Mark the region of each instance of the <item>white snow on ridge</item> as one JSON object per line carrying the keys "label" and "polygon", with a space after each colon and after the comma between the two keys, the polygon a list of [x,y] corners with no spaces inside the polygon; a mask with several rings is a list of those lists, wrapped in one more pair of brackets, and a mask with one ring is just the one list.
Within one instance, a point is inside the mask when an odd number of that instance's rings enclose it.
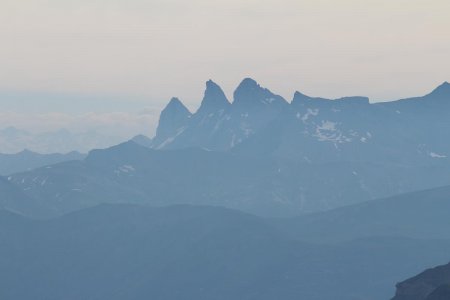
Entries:
{"label": "white snow on ridge", "polygon": [[119,167],[113,172],[118,176],[120,176],[122,174],[130,174],[129,176],[133,176],[130,173],[134,172],[135,170],[135,168],[133,166],[129,165],[123,165]]}
{"label": "white snow on ridge", "polygon": [[262,101],[269,104],[274,102],[275,101],[277,100],[274,98],[268,98],[266,99],[264,100],[266,101]]}
{"label": "white snow on ridge", "polygon": [[322,130],[332,131],[336,131],[336,125],[338,125],[334,122],[328,121],[323,121],[321,126],[318,126],[319,129]]}
{"label": "white snow on ridge", "polygon": [[322,124],[317,126],[316,127],[314,134],[311,135],[315,137],[316,137],[318,141],[327,141],[332,142],[336,145],[338,143],[350,142],[353,140],[352,139],[344,135],[341,131],[337,129],[337,123],[335,122],[330,121],[326,120],[328,121],[322,121]]}
{"label": "white snow on ridge", "polygon": [[119,166],[119,170],[123,172],[128,173],[136,170],[135,169],[133,166],[129,165],[124,165],[120,167]]}
{"label": "white snow on ridge", "polygon": [[175,135],[175,136],[167,138],[166,140],[157,147],[158,150],[163,148],[174,141],[176,137],[177,137],[185,131],[186,127],[187,126],[185,126],[178,129],[176,134]]}
{"label": "white snow on ridge", "polygon": [[429,152],[429,156],[433,158],[447,158],[447,157],[446,155],[438,154],[434,152]]}
{"label": "white snow on ridge", "polygon": [[[307,112],[301,119],[303,123],[307,123],[306,122],[309,118],[311,116],[317,116],[319,113],[319,109],[309,109],[308,107]],[[298,118],[299,118],[298,114],[297,117]]]}

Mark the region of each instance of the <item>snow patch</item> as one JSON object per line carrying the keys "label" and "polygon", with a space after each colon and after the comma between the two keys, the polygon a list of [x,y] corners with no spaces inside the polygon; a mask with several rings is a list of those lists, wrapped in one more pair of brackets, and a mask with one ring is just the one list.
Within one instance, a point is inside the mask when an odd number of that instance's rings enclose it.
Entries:
{"label": "snow patch", "polygon": [[447,156],[445,155],[440,154],[433,152],[429,152],[429,156],[433,158],[447,158]]}
{"label": "snow patch", "polygon": [[271,104],[272,103],[277,100],[274,98],[267,98],[266,100],[265,98],[265,103]]}
{"label": "snow patch", "polygon": [[332,142],[336,145],[338,143],[351,142],[352,140],[344,135],[343,135],[341,131],[337,129],[337,123],[330,121],[322,121],[321,125],[316,126],[315,133],[312,135],[316,137],[318,141],[327,141]]}
{"label": "snow patch", "polygon": [[319,113],[319,109],[309,109],[308,107],[307,112],[301,119],[303,123],[307,122],[307,120],[308,120],[310,116],[317,116]]}
{"label": "snow patch", "polygon": [[185,131],[186,127],[187,126],[185,126],[178,129],[176,134],[175,135],[175,136],[167,138],[166,140],[157,147],[158,150],[163,148],[174,141],[176,137],[177,137]]}
{"label": "snow patch", "polygon": [[135,168],[133,166],[129,165],[124,165],[120,167],[119,166],[119,170],[122,172],[127,173],[135,171]]}

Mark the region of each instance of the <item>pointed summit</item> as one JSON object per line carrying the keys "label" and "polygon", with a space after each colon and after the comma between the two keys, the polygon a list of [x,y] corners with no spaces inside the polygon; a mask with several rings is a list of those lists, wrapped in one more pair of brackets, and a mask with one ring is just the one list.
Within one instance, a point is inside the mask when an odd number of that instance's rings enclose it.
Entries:
{"label": "pointed summit", "polygon": [[230,102],[229,102],[220,86],[215,83],[211,80],[206,82],[206,88],[202,102],[200,107],[196,113],[202,114],[216,111],[230,107]]}
{"label": "pointed summit", "polygon": [[445,82],[438,86],[431,94],[440,95],[444,95],[450,96],[450,83],[446,81]]}
{"label": "pointed summit", "polygon": [[170,137],[175,134],[177,130],[185,125],[188,121],[191,115],[192,115],[179,99],[174,97],[170,101],[161,113],[157,130],[155,138],[155,144],[159,141],[164,140]]}
{"label": "pointed summit", "polygon": [[437,103],[445,103],[450,104],[450,83],[446,81],[433,90],[430,94],[426,95],[424,98]]}
{"label": "pointed summit", "polygon": [[244,78],[238,87],[238,89],[252,89],[261,88],[261,87],[254,79],[250,78]]}
{"label": "pointed summit", "polygon": [[306,103],[304,102],[312,99],[312,98],[298,91],[297,90],[294,94],[293,100],[292,100],[291,104],[294,105],[299,105],[303,103]]}
{"label": "pointed summit", "polygon": [[234,99],[233,106],[245,109],[270,106],[281,107],[287,104],[286,100],[280,96],[274,94],[269,90],[262,87],[254,80],[250,78],[245,78],[240,84],[234,93]]}
{"label": "pointed summit", "polygon": [[191,114],[187,108],[184,105],[177,97],[173,97],[166,106],[162,112],[162,113],[167,112],[175,112],[185,114]]}

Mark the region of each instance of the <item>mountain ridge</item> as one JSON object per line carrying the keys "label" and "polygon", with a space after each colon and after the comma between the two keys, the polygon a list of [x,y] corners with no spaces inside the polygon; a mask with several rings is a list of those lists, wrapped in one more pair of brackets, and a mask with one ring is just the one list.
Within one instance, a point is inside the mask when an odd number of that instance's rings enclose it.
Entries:
{"label": "mountain ridge", "polygon": [[177,130],[171,130],[171,134],[162,136],[157,133],[152,147],[158,149],[181,149],[187,147],[198,147],[218,151],[233,151],[238,148],[241,154],[246,148],[250,156],[268,145],[257,143],[263,141],[274,141],[270,146],[271,151],[265,151],[266,155],[292,159],[317,162],[327,160],[335,161],[350,160],[375,161],[424,161],[431,158],[446,160],[450,158],[450,144],[444,139],[436,139],[430,132],[450,132],[450,108],[446,99],[450,99],[450,84],[444,83],[425,96],[380,103],[371,103],[369,98],[360,96],[342,97],[334,100],[308,96],[297,91],[290,103],[260,85],[253,79],[245,78],[234,91],[234,100],[230,105],[217,83],[207,83],[205,95],[209,93],[208,86],[213,84],[215,89],[220,90],[222,108],[213,110],[206,114],[202,104],[199,110],[183,123],[175,121],[176,126],[170,124],[170,119],[163,118],[170,128],[181,128]]}

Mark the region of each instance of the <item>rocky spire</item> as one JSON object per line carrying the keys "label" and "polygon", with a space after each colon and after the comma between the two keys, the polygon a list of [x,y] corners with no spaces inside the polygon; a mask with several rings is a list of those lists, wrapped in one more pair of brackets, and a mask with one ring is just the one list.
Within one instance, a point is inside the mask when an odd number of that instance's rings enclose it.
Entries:
{"label": "rocky spire", "polygon": [[254,108],[269,107],[281,108],[287,104],[286,100],[280,96],[274,94],[269,90],[262,87],[254,80],[250,78],[245,78],[240,84],[234,93],[234,99],[233,106],[237,108],[250,109]]}
{"label": "rocky spire", "polygon": [[170,137],[176,133],[178,129],[186,125],[188,121],[192,114],[190,112],[179,99],[174,97],[170,101],[161,113],[157,130],[155,138],[155,143],[158,143],[158,141],[162,141]]}
{"label": "rocky spire", "polygon": [[230,102],[229,102],[220,86],[215,83],[211,80],[206,82],[206,88],[202,102],[200,107],[196,113],[202,114],[207,113],[214,112],[219,110],[228,108],[230,106]]}

